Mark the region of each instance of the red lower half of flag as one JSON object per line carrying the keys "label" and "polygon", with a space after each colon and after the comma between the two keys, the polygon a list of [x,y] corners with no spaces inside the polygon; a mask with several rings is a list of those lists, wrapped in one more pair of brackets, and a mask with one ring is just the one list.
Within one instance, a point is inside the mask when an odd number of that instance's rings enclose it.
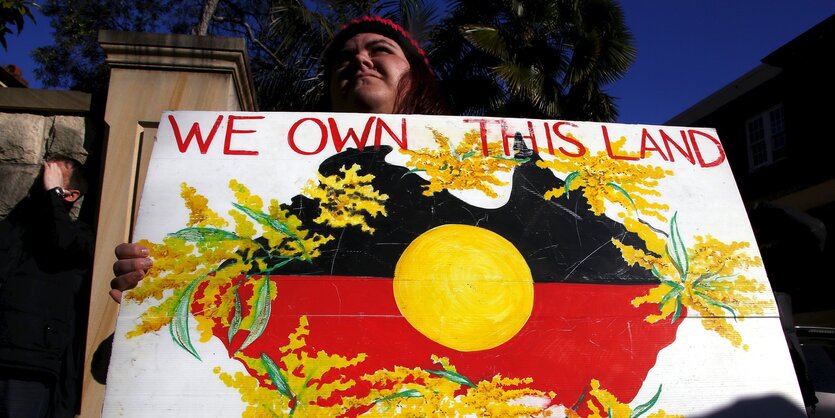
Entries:
{"label": "red lower half of flag", "polygon": [[[653,285],[578,284],[566,283],[535,283],[533,308],[527,321],[515,336],[499,346],[481,351],[464,352],[439,344],[420,333],[401,314],[395,301],[391,279],[320,276],[273,276],[277,294],[273,299],[266,331],[242,352],[256,359],[263,353],[274,359],[282,357],[281,348],[288,345],[290,335],[298,331],[302,316],[308,320],[305,348],[310,353],[324,352],[352,358],[364,352],[366,358],[355,366],[333,370],[334,378],[349,378],[361,383],[361,377],[379,370],[394,370],[395,366],[436,370],[442,368],[432,361],[432,355],[447,358],[458,374],[475,383],[498,375],[511,378],[532,378],[529,387],[556,394],[555,402],[571,408],[588,392],[591,379],[595,379],[621,401],[628,402],[636,395],[649,371],[655,364],[659,351],[673,342],[679,323],[666,320],[651,324],[645,321],[646,316],[657,312],[657,305],[632,306],[631,300],[645,294]],[[367,389],[367,385],[358,384],[333,396],[354,396]],[[246,333],[241,331],[227,346],[231,353],[241,345]],[[221,341],[227,341],[228,328],[217,325],[213,331]]]}

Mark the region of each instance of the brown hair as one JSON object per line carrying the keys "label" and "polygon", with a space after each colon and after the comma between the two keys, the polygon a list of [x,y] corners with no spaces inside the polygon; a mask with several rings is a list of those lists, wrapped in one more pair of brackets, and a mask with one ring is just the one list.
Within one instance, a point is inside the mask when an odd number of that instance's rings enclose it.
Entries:
{"label": "brown hair", "polygon": [[445,101],[441,94],[438,81],[434,74],[427,66],[414,63],[409,59],[410,65],[410,69],[408,73],[402,77],[398,84],[397,93],[394,109],[394,113],[405,114],[418,114],[441,115],[448,114],[448,112]]}
{"label": "brown hair", "polygon": [[83,165],[77,160],[71,157],[61,154],[50,154],[43,159],[46,161],[61,161],[69,163],[72,168],[72,173],[68,181],[67,187],[73,189],[78,190],[83,196],[88,190],[88,183],[87,183]]}

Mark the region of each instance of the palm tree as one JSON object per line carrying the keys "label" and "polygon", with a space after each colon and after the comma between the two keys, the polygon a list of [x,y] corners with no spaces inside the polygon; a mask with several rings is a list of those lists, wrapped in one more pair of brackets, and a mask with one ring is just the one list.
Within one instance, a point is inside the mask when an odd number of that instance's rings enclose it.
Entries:
{"label": "palm tree", "polygon": [[625,27],[620,7],[612,0],[502,0],[487,2],[459,0],[449,4],[447,16],[441,21],[438,2],[429,0],[200,0],[185,2],[162,0],[135,3],[131,9],[115,5],[116,0],[45,0],[44,15],[52,16],[56,45],[39,48],[35,56],[39,64],[35,74],[48,86],[70,86],[91,92],[106,88],[107,70],[95,37],[98,29],[203,33],[230,36],[243,36],[248,39],[252,70],[261,110],[314,110],[322,93],[322,79],[317,75],[321,53],[338,25],[359,16],[375,13],[400,23],[425,45],[447,93],[454,113],[596,120],[613,120],[617,114],[613,100],[602,88],[622,76],[634,58],[631,35]]}
{"label": "palm tree", "polygon": [[605,93],[602,87],[621,78],[634,60],[635,51],[619,5],[613,0],[504,0],[488,3],[472,0],[460,0],[452,5],[450,15],[440,24],[432,39],[430,57],[441,77],[443,86],[450,97],[450,103],[455,113],[605,121],[613,120],[618,116],[613,97]]}

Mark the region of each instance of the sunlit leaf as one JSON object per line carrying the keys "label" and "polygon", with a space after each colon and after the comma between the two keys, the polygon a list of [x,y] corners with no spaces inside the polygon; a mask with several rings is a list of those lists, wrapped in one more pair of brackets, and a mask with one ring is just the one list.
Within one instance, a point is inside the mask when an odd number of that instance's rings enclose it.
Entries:
{"label": "sunlit leaf", "polygon": [[727,311],[730,313],[735,321],[737,320],[737,316],[735,310],[729,306],[723,303],[717,301],[709,296],[703,292],[695,291],[694,293],[702,298],[706,302],[711,305],[718,307]]}
{"label": "sunlit leaf", "polygon": [[569,196],[571,182],[581,175],[579,171],[575,171],[571,173],[566,177],[564,186],[565,190],[565,195],[567,199]]}
{"label": "sunlit leaf", "polygon": [[676,323],[679,318],[682,312],[683,308],[682,299],[681,295],[680,295],[676,297],[676,304],[675,311],[672,317],[671,323]]}
{"label": "sunlit leaf", "polygon": [[492,27],[472,25],[466,25],[462,27],[462,33],[469,42],[477,48],[497,57],[505,59],[509,57],[506,44],[498,30]]}
{"label": "sunlit leaf", "polygon": [[464,376],[454,372],[447,370],[427,370],[427,372],[433,374],[438,375],[458,384],[465,385],[472,387],[476,387],[477,386]]}
{"label": "sunlit leaf", "polygon": [[462,155],[460,158],[462,161],[476,154],[476,151],[472,150]]}
{"label": "sunlit leaf", "polygon": [[670,222],[671,235],[669,240],[667,242],[667,251],[670,259],[679,273],[682,281],[686,280],[689,269],[689,262],[686,248],[680,234],[677,224],[677,213],[673,215],[673,216]]}
{"label": "sunlit leaf", "polygon": [[512,161],[516,162],[520,164],[523,164],[531,160],[529,159],[531,158],[522,158],[508,157],[501,155],[497,155],[495,156],[491,156],[491,158]]}
{"label": "sunlit leaf", "polygon": [[425,169],[415,168],[412,169],[411,169],[407,172],[403,174],[404,175],[400,177],[402,178],[409,174],[412,174],[418,172],[425,172],[427,171]]}
{"label": "sunlit leaf", "polygon": [[715,286],[714,282],[718,280],[730,279],[734,277],[734,275],[726,275],[718,276],[714,273],[702,275],[699,279],[695,280],[692,286],[695,290],[696,288],[711,289],[727,289],[729,286],[722,286],[718,288]]}
{"label": "sunlit leaf", "polygon": [[505,81],[509,90],[514,94],[525,97],[535,102],[539,108],[543,106],[547,100],[544,96],[541,87],[544,81],[544,75],[538,67],[520,65],[508,62],[498,64],[493,69],[494,74]]}
{"label": "sunlit leaf", "polygon": [[663,279],[663,275],[659,272],[656,265],[654,263],[651,267],[651,272],[654,277],[661,279]]}
{"label": "sunlit leaf", "polygon": [[414,389],[408,389],[389,396],[383,397],[373,402],[382,402],[394,399],[401,398],[418,398],[423,396],[418,390]]}
{"label": "sunlit leaf", "polygon": [[295,396],[288,384],[281,371],[276,364],[266,353],[261,353],[261,359],[267,372],[277,389],[279,393],[291,399]]}
{"label": "sunlit leaf", "polygon": [[228,341],[230,345],[234,337],[237,333],[240,327],[242,320],[242,305],[240,299],[240,297],[237,285],[234,289],[234,294],[235,298],[234,303],[234,310],[233,317],[230,323],[228,331]]}
{"label": "sunlit leaf", "polygon": [[271,267],[262,271],[261,273],[267,275],[272,274],[272,272],[279,269],[291,261],[298,259],[295,257],[271,257],[270,260],[282,259],[282,260]]}
{"label": "sunlit leaf", "polygon": [[693,282],[692,287],[696,288],[697,287],[705,280],[709,279],[715,275],[715,273],[709,272],[701,275],[695,280]]}
{"label": "sunlit leaf", "polygon": [[202,360],[192,345],[190,339],[188,321],[190,313],[191,297],[196,287],[203,280],[203,275],[190,283],[180,296],[173,316],[169,328],[170,333],[175,343],[199,360]]}
{"label": "sunlit leaf", "polygon": [[267,214],[244,206],[233,202],[232,205],[249,216],[260,224],[266,226],[289,237],[298,243],[301,250],[304,251],[305,259],[310,259],[310,255],[305,250],[304,242],[289,229],[284,223],[272,218]]}
{"label": "sunlit leaf", "polygon": [[635,408],[630,415],[630,418],[637,418],[647,412],[652,408],[659,398],[662,390],[662,385],[660,385],[655,395],[647,402],[636,407]]}
{"label": "sunlit leaf", "polygon": [[637,207],[634,201],[631,197],[627,191],[618,185],[612,182],[610,182],[606,184],[611,187],[615,190],[620,193],[627,198],[627,199],[632,205],[637,211]]}
{"label": "sunlit leaf", "polygon": [[255,316],[251,327],[248,334],[238,351],[242,351],[253,342],[260,337],[266,328],[271,313],[270,282],[269,276],[264,276],[259,287],[255,305],[251,314]]}
{"label": "sunlit leaf", "polygon": [[236,240],[241,239],[236,234],[224,230],[213,228],[206,228],[193,227],[189,228],[185,228],[173,233],[169,233],[168,236],[185,240],[190,242],[221,241]]}
{"label": "sunlit leaf", "polygon": [[659,304],[659,310],[663,310],[663,308],[671,298],[678,298],[684,289],[684,287],[674,282],[668,281],[661,281],[671,287],[672,287],[672,290],[663,296]]}

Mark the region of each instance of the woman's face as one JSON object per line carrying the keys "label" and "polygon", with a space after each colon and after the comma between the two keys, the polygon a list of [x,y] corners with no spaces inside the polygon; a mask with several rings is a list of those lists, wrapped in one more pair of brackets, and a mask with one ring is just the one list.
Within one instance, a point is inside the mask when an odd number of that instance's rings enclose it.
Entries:
{"label": "woman's face", "polygon": [[400,79],[410,71],[410,65],[403,51],[396,42],[382,35],[371,33],[360,33],[347,40],[337,53],[330,80],[330,94],[333,111],[380,113],[393,113],[398,91],[398,86]]}

